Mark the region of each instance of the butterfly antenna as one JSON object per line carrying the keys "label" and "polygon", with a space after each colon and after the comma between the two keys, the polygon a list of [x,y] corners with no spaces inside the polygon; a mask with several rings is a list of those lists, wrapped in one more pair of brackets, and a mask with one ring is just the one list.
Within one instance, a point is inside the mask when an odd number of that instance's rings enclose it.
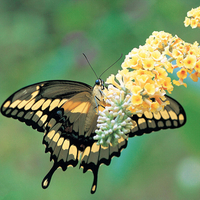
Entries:
{"label": "butterfly antenna", "polygon": [[98,77],[96,73],[92,67],[88,59],[84,53],[83,54],[89,65],[93,71],[97,78],[98,80]]}
{"label": "butterfly antenna", "polygon": [[109,67],[104,71],[103,72],[99,77],[99,78],[109,69],[114,65],[122,58],[123,54],[121,54],[121,56],[116,60],[118,61],[116,61]]}

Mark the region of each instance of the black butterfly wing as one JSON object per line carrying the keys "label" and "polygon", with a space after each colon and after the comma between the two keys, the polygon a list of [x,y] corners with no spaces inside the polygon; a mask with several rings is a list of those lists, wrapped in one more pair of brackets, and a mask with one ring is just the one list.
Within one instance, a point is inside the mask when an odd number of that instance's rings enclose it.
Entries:
{"label": "black butterfly wing", "polygon": [[56,108],[58,108],[70,98],[76,94],[82,92],[87,92],[92,93],[92,87],[86,84],[78,82],[70,81],[55,80],[53,81],[47,81],[34,84],[23,88],[19,90],[12,95],[5,101],[1,107],[1,112],[4,116],[13,118],[26,123],[28,126],[32,126],[32,128],[40,132],[44,132],[46,129],[45,127],[50,118],[52,111]]}
{"label": "black butterfly wing", "polygon": [[[103,164],[109,165],[113,156],[119,157],[121,150],[127,146],[127,140],[119,139],[119,144],[113,148],[112,144],[107,147],[99,146],[93,138],[97,123],[97,118],[98,116],[95,110],[96,104],[92,106],[92,102],[90,98],[95,98],[93,97],[88,98],[86,93],[83,92],[72,97],[59,108],[55,110],[49,122],[46,127],[46,132],[43,139],[43,142],[46,146],[46,152],[51,152],[51,158],[55,161],[50,171],[44,178],[42,182],[42,187],[46,189],[49,185],[52,177],[57,168],[61,167],[64,171],[70,166],[76,167],[80,157],[80,167],[82,167],[84,173],[88,170],[92,170],[94,177],[91,193],[93,193],[96,191],[98,170],[100,165]],[[85,117],[89,117],[90,119],[89,127],[87,129],[87,122],[88,118]],[[87,114],[89,116],[84,116]]]}
{"label": "black butterfly wing", "polygon": [[174,99],[166,95],[166,99],[170,104],[166,106],[164,110],[156,113],[147,112],[147,111],[142,114],[133,115],[132,118],[134,127],[133,128],[129,134],[129,137],[139,136],[144,134],[145,133],[150,133],[154,131],[158,131],[162,129],[166,129],[170,128],[171,129],[178,128],[182,126],[186,123],[186,115],[184,110],[182,106]]}
{"label": "black butterfly wing", "polygon": [[97,184],[98,170],[101,164],[104,164],[109,165],[111,161],[111,160],[114,156],[119,157],[123,149],[126,148],[127,144],[127,139],[120,138],[118,141],[118,143],[116,146],[112,146],[111,143],[108,147],[104,147],[101,145],[97,145],[97,143],[95,142],[91,145],[93,146],[88,146],[84,151],[82,155],[80,166],[81,167],[83,168],[83,172],[84,174],[87,170],[91,170],[94,176],[93,185],[92,183],[91,193],[94,194],[97,188]]}
{"label": "black butterfly wing", "polygon": [[[138,114],[131,117],[133,121],[134,127],[128,135],[131,137],[142,135],[145,133],[150,133],[154,131],[158,131],[162,129],[166,129],[171,128],[171,129],[176,128],[183,126],[186,122],[186,116],[185,112],[183,108],[177,101],[170,97],[166,95],[166,101],[169,101],[170,104],[166,106],[164,110],[157,113],[146,112],[143,114]],[[113,156],[119,157],[122,150],[127,147],[127,139],[122,139],[122,138],[118,140],[118,145],[114,147],[110,145],[107,147],[103,147],[96,144],[96,142],[93,143],[92,146],[87,146],[83,153],[80,165],[83,169],[84,174],[87,170],[91,170],[93,172],[94,178],[93,184],[91,189],[91,193],[95,193],[97,186],[97,177],[99,166],[103,164],[109,165]]]}
{"label": "black butterfly wing", "polygon": [[[44,189],[48,187],[50,183],[52,176],[58,167],[61,167],[64,171],[70,166],[75,167],[78,163],[81,152],[88,146],[92,146],[94,142],[93,138],[96,127],[97,121],[97,115],[94,108],[96,106],[92,104],[92,100],[93,96],[87,92],[82,92],[77,94],[72,97],[61,106],[53,111],[50,116],[50,119],[46,126],[45,136],[44,134],[43,142],[46,146],[46,152],[50,152],[51,156],[50,159],[54,160],[53,166],[49,172],[44,178],[42,182],[42,186]],[[86,125],[89,116],[93,117],[91,119],[89,129]]]}

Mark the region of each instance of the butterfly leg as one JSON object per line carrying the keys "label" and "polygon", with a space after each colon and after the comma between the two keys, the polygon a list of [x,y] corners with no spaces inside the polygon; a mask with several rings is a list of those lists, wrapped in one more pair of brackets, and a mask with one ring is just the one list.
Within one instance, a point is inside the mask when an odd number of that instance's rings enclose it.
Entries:
{"label": "butterfly leg", "polygon": [[[97,103],[97,100],[98,100],[100,101],[99,98],[95,96],[95,103],[96,103],[96,106],[94,107],[94,109],[97,115],[99,113],[99,106],[101,106],[102,108],[105,108],[105,106],[102,105]],[[97,111],[96,111],[96,108],[97,108]],[[98,99],[96,100],[96,99]]]}
{"label": "butterfly leg", "polygon": [[[96,95],[94,99],[95,99],[96,106],[94,108],[96,113],[98,114],[99,113],[99,105],[97,101],[97,100],[100,101],[100,99]],[[96,111],[96,108],[97,108],[97,111]],[[98,112],[97,112],[98,111]]]}

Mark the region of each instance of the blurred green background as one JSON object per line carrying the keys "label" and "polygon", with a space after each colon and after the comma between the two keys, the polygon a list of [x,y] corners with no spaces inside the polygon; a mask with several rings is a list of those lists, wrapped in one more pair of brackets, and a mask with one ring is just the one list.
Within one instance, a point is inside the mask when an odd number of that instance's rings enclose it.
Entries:
{"label": "blurred green background", "polygon": [[[147,37],[155,30],[169,32],[174,35],[176,34],[184,40],[189,42],[200,41],[200,30],[194,30],[184,27],[183,22],[188,10],[200,6],[199,0],[168,0],[164,1],[156,0],[117,0],[113,1],[99,0],[74,1],[60,0],[0,0],[0,103],[15,91],[24,86],[44,80],[61,79],[81,81],[93,85],[96,78],[82,54],[85,53],[97,74],[100,74],[120,57],[122,52],[124,57],[101,77],[105,80],[111,73],[116,74],[125,56],[133,48],[144,44]],[[182,86],[175,89],[171,96],[179,101],[185,109],[187,116],[187,122],[185,126],[176,130],[167,130],[130,139],[127,147],[119,158],[114,158],[109,167],[104,165],[100,167],[97,193],[90,195],[91,184],[93,180],[92,173],[88,172],[84,174],[77,168],[70,168],[64,173],[60,168],[54,175],[50,187],[44,191],[41,187],[41,181],[53,164],[49,162],[49,154],[45,154],[42,140],[43,134],[37,132],[17,121],[0,116],[0,200],[22,200],[67,199],[74,200],[85,199],[108,200],[113,199],[126,200],[130,199],[145,200],[177,200],[200,199],[200,108],[199,104],[200,94],[200,82],[194,83],[187,79],[188,89]]]}

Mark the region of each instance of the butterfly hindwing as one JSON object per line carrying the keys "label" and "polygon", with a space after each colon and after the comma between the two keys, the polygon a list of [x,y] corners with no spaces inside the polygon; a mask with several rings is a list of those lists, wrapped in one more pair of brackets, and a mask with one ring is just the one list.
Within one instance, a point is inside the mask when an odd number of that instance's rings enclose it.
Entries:
{"label": "butterfly hindwing", "polygon": [[177,101],[170,97],[166,95],[166,99],[169,103],[169,104],[165,106],[164,110],[160,111],[156,113],[148,112],[147,111],[142,114],[138,114],[134,115],[131,117],[133,121],[133,126],[134,126],[129,134],[129,137],[139,136],[144,134],[145,133],[149,133],[163,129],[168,129],[168,128],[172,129],[181,127],[182,126],[186,123],[186,116],[185,112],[183,108]]}
{"label": "butterfly hindwing", "polygon": [[[51,156],[50,159],[54,159],[54,164],[52,168],[49,172],[45,177],[42,183],[42,188],[47,188],[50,182],[52,176],[58,167],[60,167],[65,171],[69,165],[74,167],[77,165],[81,151],[83,151],[86,146],[91,145],[94,141],[92,136],[85,136],[86,131],[84,126],[86,121],[81,121],[86,118],[87,113],[91,106],[90,98],[86,98],[87,94],[86,92],[82,92],[73,96],[60,107],[54,110],[50,116],[50,119],[48,123],[46,128],[46,132],[43,139],[43,142],[46,146],[46,152],[50,152]],[[95,125],[96,128],[96,122]]]}
{"label": "butterfly hindwing", "polygon": [[[91,105],[88,99],[87,101],[84,92],[74,96],[71,98],[59,108],[55,109],[51,116],[49,121],[47,125],[46,132],[43,139],[43,142],[46,146],[46,152],[50,152],[51,157],[54,161],[52,168],[43,180],[42,185],[43,188],[47,188],[50,182],[52,176],[58,167],[60,167],[65,171],[69,165],[75,167],[77,164],[79,159],[81,159],[80,165],[83,169],[84,174],[88,170],[92,170],[94,177],[91,193],[93,193],[96,191],[98,170],[100,165],[103,164],[109,165],[113,156],[119,157],[121,150],[127,146],[127,140],[119,139],[119,144],[113,148],[112,144],[107,147],[99,146],[96,141],[94,141],[93,137],[95,134],[94,132],[96,128],[97,120],[97,113],[93,109],[89,110]],[[79,124],[79,118],[90,112],[92,110],[96,117],[90,124],[90,127],[95,127],[91,129],[86,128],[83,134],[81,130],[83,129],[82,124],[86,127],[87,123],[84,120],[84,124],[81,119]],[[70,117],[76,114],[76,117]]]}
{"label": "butterfly hindwing", "polygon": [[109,144],[108,147],[104,147],[101,145],[97,145],[97,143],[95,142],[91,145],[93,146],[88,146],[84,151],[82,155],[80,166],[81,167],[83,168],[83,172],[84,174],[87,170],[91,170],[93,174],[94,178],[91,190],[92,195],[96,190],[97,186],[97,184],[98,170],[101,164],[104,164],[109,165],[111,161],[111,160],[114,156],[119,157],[123,149],[126,148],[127,144],[127,139],[120,138],[118,141],[118,144],[115,146],[111,146],[113,145]]}

